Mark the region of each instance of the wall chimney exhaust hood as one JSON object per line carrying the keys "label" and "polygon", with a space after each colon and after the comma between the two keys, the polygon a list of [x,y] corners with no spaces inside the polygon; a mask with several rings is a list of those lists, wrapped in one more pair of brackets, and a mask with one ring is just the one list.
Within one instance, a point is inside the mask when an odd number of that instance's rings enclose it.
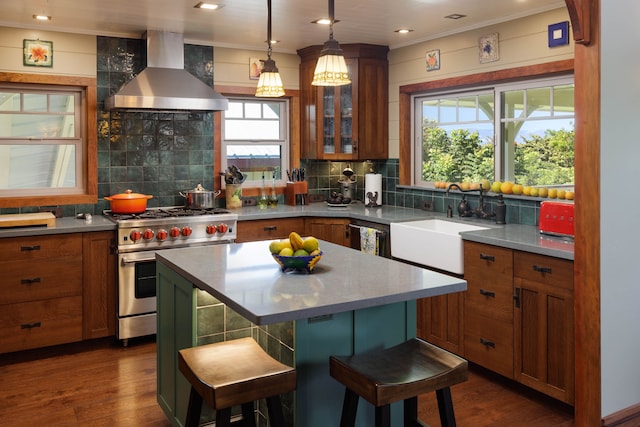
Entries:
{"label": "wall chimney exhaust hood", "polygon": [[147,67],[115,93],[105,100],[105,109],[110,110],[114,109],[127,110],[170,110],[189,111],[194,110],[213,111],[226,110],[228,106],[228,100],[203,82],[184,69],[184,40],[182,34],[148,30],[146,34],[147,48]]}

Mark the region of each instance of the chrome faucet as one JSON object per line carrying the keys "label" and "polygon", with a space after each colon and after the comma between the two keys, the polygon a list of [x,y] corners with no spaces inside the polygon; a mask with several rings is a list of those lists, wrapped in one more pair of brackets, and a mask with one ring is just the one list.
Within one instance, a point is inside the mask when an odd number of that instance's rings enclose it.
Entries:
{"label": "chrome faucet", "polygon": [[470,216],[474,213],[478,218],[485,219],[489,219],[495,216],[495,213],[486,212],[484,209],[484,194],[481,182],[479,189],[469,190],[465,190],[460,187],[458,183],[450,183],[446,190],[446,194],[448,195],[451,188],[456,186],[458,190],[464,193],[468,192],[477,191],[479,192],[479,204],[477,208],[473,210],[470,210],[464,196],[458,208],[459,216]]}

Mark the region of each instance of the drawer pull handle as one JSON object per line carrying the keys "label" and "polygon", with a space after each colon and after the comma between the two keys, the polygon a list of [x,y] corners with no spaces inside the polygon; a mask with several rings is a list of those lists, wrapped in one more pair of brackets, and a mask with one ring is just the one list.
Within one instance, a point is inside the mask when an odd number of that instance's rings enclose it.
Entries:
{"label": "drawer pull handle", "polygon": [[41,278],[39,277],[34,277],[36,278],[25,279],[21,279],[21,284],[30,284],[39,283],[41,282]]}
{"label": "drawer pull handle", "polygon": [[484,296],[489,297],[495,298],[495,292],[482,289],[479,290],[480,294]]}
{"label": "drawer pull handle", "polygon": [[24,324],[21,325],[21,329],[30,329],[38,327],[41,327],[41,322],[37,321],[39,322],[36,322]]}
{"label": "drawer pull handle", "polygon": [[277,226],[273,225],[274,226],[267,226],[263,227],[263,230],[266,231],[273,231],[277,230]]}
{"label": "drawer pull handle", "polygon": [[486,347],[496,348],[495,347],[495,343],[491,341],[487,340],[483,338],[480,338],[480,343]]}
{"label": "drawer pull handle", "polygon": [[515,291],[513,296],[514,302],[516,308],[520,308],[520,288],[515,288]]}
{"label": "drawer pull handle", "polygon": [[41,246],[39,245],[32,245],[30,246],[21,246],[20,250],[23,251],[31,251],[40,250],[41,248]]}
{"label": "drawer pull handle", "polygon": [[549,267],[544,267],[536,265],[533,265],[533,270],[537,272],[550,274],[552,273],[552,269]]}
{"label": "drawer pull handle", "polygon": [[493,262],[495,261],[495,257],[491,255],[487,255],[482,253],[480,253],[480,259]]}

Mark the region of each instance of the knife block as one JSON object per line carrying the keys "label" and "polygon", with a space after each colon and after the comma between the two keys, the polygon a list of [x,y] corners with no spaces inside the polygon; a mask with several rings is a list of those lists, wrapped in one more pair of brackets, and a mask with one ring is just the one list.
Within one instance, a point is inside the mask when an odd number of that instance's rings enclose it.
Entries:
{"label": "knife block", "polygon": [[287,182],[285,192],[285,203],[292,206],[299,205],[306,205],[309,203],[308,198],[308,185],[307,181],[297,181],[295,182]]}

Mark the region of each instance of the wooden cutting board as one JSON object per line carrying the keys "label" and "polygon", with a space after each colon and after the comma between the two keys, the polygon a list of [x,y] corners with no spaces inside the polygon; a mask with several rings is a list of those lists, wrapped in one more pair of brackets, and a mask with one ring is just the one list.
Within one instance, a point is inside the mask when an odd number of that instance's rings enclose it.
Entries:
{"label": "wooden cutting board", "polygon": [[53,213],[49,212],[42,212],[40,213],[10,214],[0,215],[0,228],[2,228],[32,226],[37,226],[46,225],[47,227],[55,225],[56,219]]}

